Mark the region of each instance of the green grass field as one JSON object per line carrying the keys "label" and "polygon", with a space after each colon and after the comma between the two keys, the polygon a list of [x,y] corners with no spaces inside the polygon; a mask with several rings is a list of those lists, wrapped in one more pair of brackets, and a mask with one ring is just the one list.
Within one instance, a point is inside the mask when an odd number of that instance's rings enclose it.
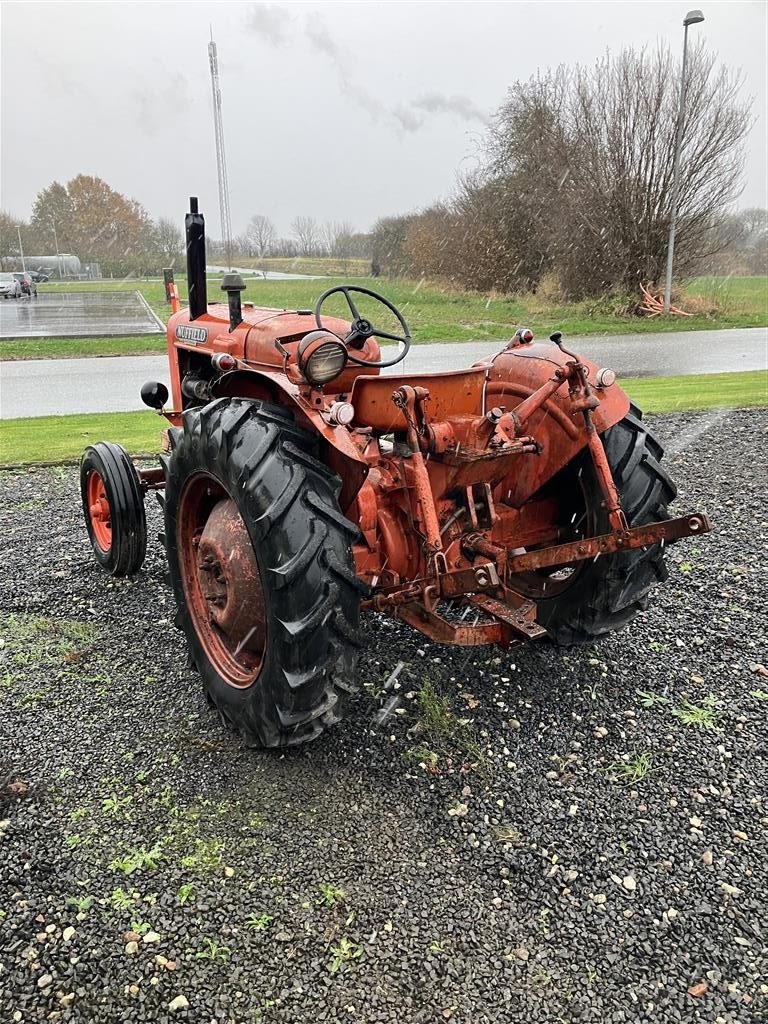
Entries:
{"label": "green grass field", "polygon": [[[379,290],[398,306],[410,325],[415,344],[437,341],[498,340],[510,337],[519,325],[530,326],[539,337],[558,329],[568,336],[657,332],[684,330],[768,326],[768,277],[750,278],[696,278],[687,285],[683,294],[697,311],[697,316],[647,319],[622,315],[614,311],[615,300],[595,300],[554,306],[531,294],[522,297],[486,296],[447,290],[416,282],[361,278],[351,282]],[[164,351],[165,343],[163,335],[130,338],[101,338],[79,339],[54,338],[6,341],[0,349],[3,359],[52,358],[93,355],[132,355]],[[300,281],[248,280],[244,300],[275,308],[312,308],[322,291],[343,281],[329,277],[322,281]],[[165,304],[162,281],[124,281],[47,284],[40,290],[140,290],[162,321],[168,318],[170,308]],[[209,278],[209,299],[221,296],[219,279]],[[182,302],[187,300],[182,274],[178,275]]]}
{"label": "green grass field", "polygon": [[[0,466],[6,467],[39,463],[75,462],[87,444],[104,439],[118,441],[133,455],[156,453],[159,449],[160,432],[166,422],[150,410],[126,413],[104,413],[32,418],[0,421]],[[768,370],[725,374],[624,380],[622,384],[633,400],[650,413],[721,408],[742,408],[768,406]]]}

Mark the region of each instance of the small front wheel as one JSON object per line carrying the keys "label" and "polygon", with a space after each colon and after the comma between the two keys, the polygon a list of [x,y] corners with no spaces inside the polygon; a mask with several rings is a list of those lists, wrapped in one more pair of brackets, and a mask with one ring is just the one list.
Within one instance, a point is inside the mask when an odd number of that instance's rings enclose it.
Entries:
{"label": "small front wheel", "polygon": [[108,442],[100,442],[85,449],[80,466],[80,487],[87,532],[97,561],[110,575],[118,577],[128,576],[138,572],[145,558],[147,533],[144,503],[138,475],[132,461],[121,446]]}

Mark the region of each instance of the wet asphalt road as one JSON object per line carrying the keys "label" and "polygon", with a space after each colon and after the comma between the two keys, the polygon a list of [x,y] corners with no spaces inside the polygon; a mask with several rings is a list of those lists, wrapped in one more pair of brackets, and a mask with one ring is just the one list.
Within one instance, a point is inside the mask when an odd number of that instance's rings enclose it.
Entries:
{"label": "wet asphalt road", "polygon": [[23,297],[15,301],[3,301],[0,305],[0,339],[23,338],[143,335],[163,333],[165,327],[152,312],[149,306],[138,291],[119,292],[71,292],[41,293],[34,297]]}
{"label": "wet asphalt road", "polygon": [[[6,362],[0,363],[0,418],[8,419],[20,417],[107,411],[128,411],[143,408],[139,396],[140,386],[149,379],[168,381],[166,356],[158,355],[146,357],[116,357]],[[616,371],[620,377],[697,374],[765,369],[768,365],[768,329],[759,328],[731,330],[577,338],[571,342],[572,349]],[[501,342],[485,341],[468,343],[427,344],[414,347],[404,362],[386,372],[431,372],[463,368],[499,350]]]}

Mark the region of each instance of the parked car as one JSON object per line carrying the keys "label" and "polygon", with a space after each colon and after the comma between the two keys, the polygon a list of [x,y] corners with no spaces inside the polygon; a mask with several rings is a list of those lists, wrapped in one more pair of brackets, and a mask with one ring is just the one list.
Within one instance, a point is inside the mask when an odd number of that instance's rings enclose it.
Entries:
{"label": "parked car", "polygon": [[4,299],[13,298],[19,298],[22,292],[20,283],[12,273],[0,273],[0,294]]}
{"label": "parked car", "polygon": [[37,296],[37,283],[29,272],[16,272],[13,275],[20,284],[22,293],[31,296]]}
{"label": "parked car", "polygon": [[42,283],[46,282],[50,280],[50,275],[40,271],[30,271],[29,273],[33,280],[37,283]]}

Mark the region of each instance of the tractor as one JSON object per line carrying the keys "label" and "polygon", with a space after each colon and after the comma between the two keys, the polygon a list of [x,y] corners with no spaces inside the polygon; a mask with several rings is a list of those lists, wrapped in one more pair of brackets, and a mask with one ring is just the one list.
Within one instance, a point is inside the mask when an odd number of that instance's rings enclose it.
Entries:
{"label": "tractor", "polygon": [[[280,747],[311,741],[340,719],[346,698],[356,690],[356,666],[362,643],[360,612],[393,617],[442,645],[513,645],[546,640],[561,646],[587,643],[624,626],[646,605],[652,587],[665,579],[664,545],[709,531],[707,516],[699,512],[668,518],[676,488],[661,465],[662,450],[610,370],[568,351],[559,332],[540,342],[522,328],[491,357],[460,371],[381,374],[407,358],[412,336],[403,314],[387,298],[357,284],[334,287],[320,295],[314,310],[263,308],[242,300],[243,279],[228,272],[220,283],[227,301],[208,303],[204,219],[193,197],[186,218],[188,308],[181,308],[174,290],[167,332],[170,386],[150,381],[141,388],[141,399],[165,419],[158,468],[139,468],[117,443],[99,442],[85,449],[79,471],[86,528],[97,562],[112,576],[133,576],[143,564],[147,540],[144,498],[155,490],[163,510],[165,547],[180,627],[208,698],[226,724],[253,745]],[[397,344],[394,356],[382,357],[381,341]],[[343,316],[329,313],[329,301],[344,305]]]}

